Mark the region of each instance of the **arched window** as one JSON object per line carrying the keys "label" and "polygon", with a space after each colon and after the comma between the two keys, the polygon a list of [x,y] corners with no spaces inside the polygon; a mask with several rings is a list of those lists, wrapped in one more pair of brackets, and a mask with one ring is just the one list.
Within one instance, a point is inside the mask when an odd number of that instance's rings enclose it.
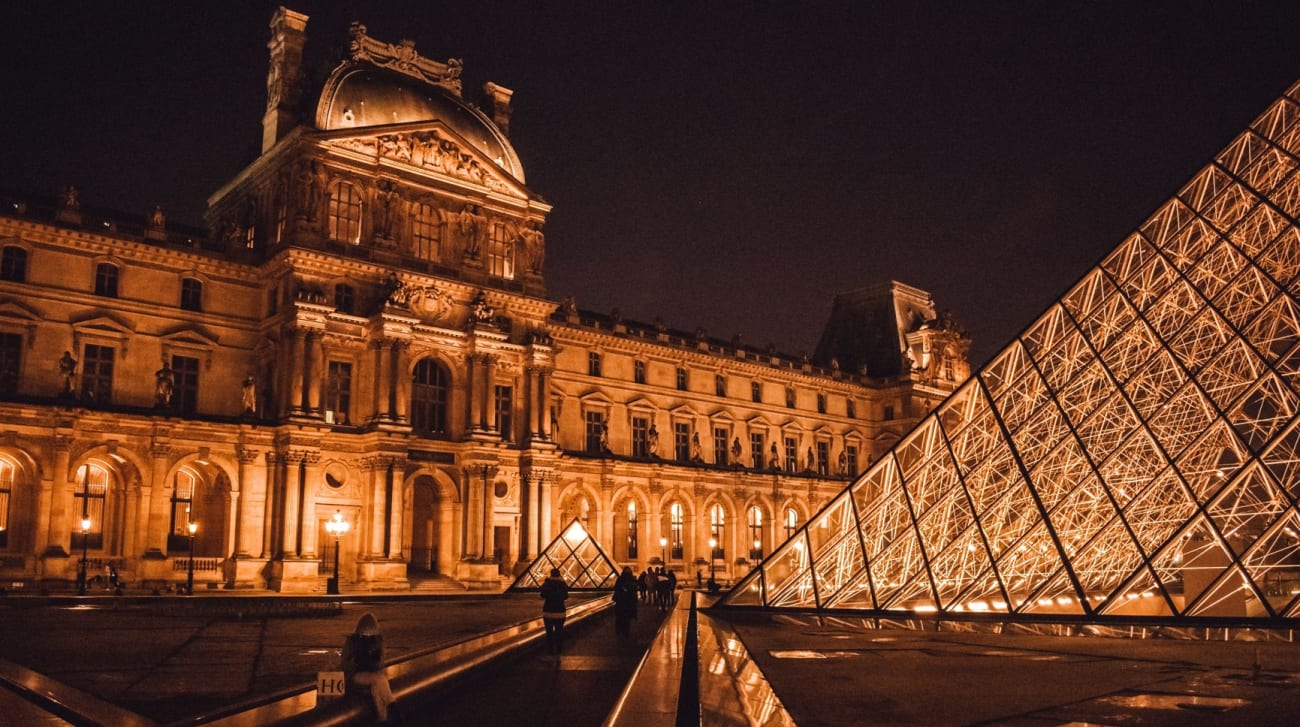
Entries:
{"label": "arched window", "polygon": [[10,519],[10,505],[16,470],[15,466],[7,460],[0,458],[0,548],[8,547],[8,534],[12,526]]}
{"label": "arched window", "polygon": [[749,555],[751,560],[760,560],[763,556],[763,512],[761,508],[757,506],[751,506],[748,511],[748,523],[750,547]]}
{"label": "arched window", "polygon": [[672,502],[669,507],[670,526],[669,530],[670,534],[671,558],[680,561],[683,557],[684,510],[680,502]]}
{"label": "arched window", "polygon": [[448,391],[450,384],[450,377],[445,368],[433,359],[423,359],[415,366],[410,416],[412,427],[418,432],[429,434],[445,434],[447,430]]}
{"label": "arched window", "polygon": [[626,552],[628,560],[634,560],[638,558],[638,547],[639,525],[637,506],[635,500],[629,500],[626,511],[627,519]]}
{"label": "arched window", "polygon": [[359,245],[361,237],[361,225],[363,204],[360,192],[351,184],[344,182],[338,182],[331,189],[327,208],[328,235],[330,239]]}
{"label": "arched window", "polygon": [[788,507],[785,511],[783,521],[785,536],[787,540],[793,536],[798,527],[798,512],[792,507]]}
{"label": "arched window", "polygon": [[438,210],[428,204],[418,204],[415,209],[412,221],[412,254],[419,259],[429,261],[439,261],[441,254],[442,228],[440,216]]}
{"label": "arched window", "polygon": [[174,475],[170,512],[170,523],[167,548],[171,553],[179,553],[188,549],[189,540],[188,524],[193,521],[197,522],[198,518],[194,508],[196,497],[198,480],[192,473],[183,470]]}
{"label": "arched window", "polygon": [[725,559],[725,511],[722,505],[715,503],[710,509],[710,537],[715,543],[711,556],[714,559]]}
{"label": "arched window", "polygon": [[5,246],[0,254],[0,279],[13,282],[25,282],[27,255],[27,250],[17,246]]}
{"label": "arched window", "polygon": [[[92,548],[99,549],[103,547],[105,503],[110,477],[109,471],[98,464],[88,463],[80,466],[77,471],[74,495],[74,519],[73,533],[71,541],[72,549],[79,552],[84,548]],[[89,528],[83,531],[80,523],[84,520],[89,520]]]}

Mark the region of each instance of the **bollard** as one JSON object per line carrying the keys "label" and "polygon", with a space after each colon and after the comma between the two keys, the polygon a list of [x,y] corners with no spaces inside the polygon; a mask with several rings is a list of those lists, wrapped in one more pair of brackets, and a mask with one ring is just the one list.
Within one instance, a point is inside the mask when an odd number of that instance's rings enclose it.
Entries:
{"label": "bollard", "polygon": [[394,700],[383,663],[383,638],[373,614],[367,613],[360,617],[353,633],[348,635],[342,651],[342,666],[345,677],[347,694],[354,698],[364,698],[372,704],[379,721],[387,721],[390,706]]}

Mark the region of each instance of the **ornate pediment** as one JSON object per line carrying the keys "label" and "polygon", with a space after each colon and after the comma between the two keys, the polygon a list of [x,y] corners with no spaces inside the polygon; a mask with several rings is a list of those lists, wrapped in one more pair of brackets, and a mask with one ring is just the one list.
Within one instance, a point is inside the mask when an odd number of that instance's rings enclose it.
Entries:
{"label": "ornate pediment", "polygon": [[504,160],[490,160],[458,136],[435,122],[422,129],[360,136],[353,135],[325,140],[327,146],[361,155],[374,162],[382,160],[408,165],[424,173],[430,172],[484,187],[495,192],[523,199],[529,196],[520,184],[501,169]]}
{"label": "ornate pediment", "polygon": [[460,95],[463,64],[462,59],[452,58],[443,63],[419,55],[412,40],[404,39],[395,44],[382,42],[368,36],[366,26],[354,21],[350,27],[349,57],[354,61],[365,62],[380,68],[390,69],[424,82],[444,87]]}

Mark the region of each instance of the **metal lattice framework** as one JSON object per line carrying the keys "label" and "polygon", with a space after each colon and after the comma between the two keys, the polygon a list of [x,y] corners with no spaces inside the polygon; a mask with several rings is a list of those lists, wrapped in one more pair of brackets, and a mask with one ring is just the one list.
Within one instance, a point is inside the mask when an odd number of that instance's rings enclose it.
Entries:
{"label": "metal lattice framework", "polygon": [[858,480],[834,499],[729,593],[723,603],[737,606],[1120,616],[1279,618],[1300,616],[1300,304],[1300,103],[1298,82],[1163,207]]}
{"label": "metal lattice framework", "polygon": [[564,581],[573,590],[595,590],[612,589],[618,575],[617,567],[576,517],[570,523],[515,580],[508,591],[538,590],[553,568],[558,568]]}

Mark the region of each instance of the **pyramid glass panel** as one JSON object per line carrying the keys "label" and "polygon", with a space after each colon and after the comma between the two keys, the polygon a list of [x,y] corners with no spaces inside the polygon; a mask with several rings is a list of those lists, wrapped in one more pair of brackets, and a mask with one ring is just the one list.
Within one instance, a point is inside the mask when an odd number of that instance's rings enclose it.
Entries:
{"label": "pyramid glass panel", "polygon": [[1138,615],[1297,618],[1300,605],[1300,263],[1300,103],[1282,97],[1153,214],[908,435],[724,598],[724,605],[960,613],[983,611],[1123,617]]}
{"label": "pyramid glass panel", "polygon": [[617,567],[576,517],[538,556],[516,579],[508,590],[512,592],[538,590],[549,575],[552,568],[559,569],[561,576],[569,587],[576,590],[597,590],[612,589],[618,574]]}

